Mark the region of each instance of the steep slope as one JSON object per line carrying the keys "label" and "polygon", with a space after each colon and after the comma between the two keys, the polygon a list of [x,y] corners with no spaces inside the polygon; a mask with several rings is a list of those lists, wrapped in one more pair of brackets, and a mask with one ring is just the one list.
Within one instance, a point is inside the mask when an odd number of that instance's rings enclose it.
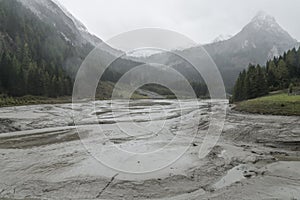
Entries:
{"label": "steep slope", "polygon": [[59,33],[64,36],[66,40],[72,41],[73,45],[82,46],[88,44],[95,46],[101,42],[101,40],[95,36],[89,33],[84,25],[70,14],[65,8],[56,1],[48,0],[17,0],[21,3],[28,8],[44,22],[54,27],[61,32]]}
{"label": "steep slope", "polygon": [[213,40],[212,43],[215,43],[224,41],[229,39],[232,38],[232,35],[224,35],[222,34],[220,35]]}
{"label": "steep slope", "polygon": [[[237,54],[243,52],[251,53],[254,61],[261,64],[262,60],[270,59],[281,54],[288,49],[294,47],[298,42],[294,39],[283,29],[280,26],[276,21],[275,18],[262,12],[259,12],[258,15],[253,18],[251,22],[244,27],[241,32],[236,35],[228,40],[207,45],[205,47],[210,53],[215,54]],[[253,55],[256,51],[257,53]]]}
{"label": "steep slope", "polygon": [[76,56],[70,57],[65,60],[64,66],[71,76],[74,77],[79,67],[83,60],[90,51],[94,48],[101,43],[101,50],[107,57],[113,56],[121,52],[114,49],[107,45],[100,39],[94,35],[89,33],[86,27],[69,12],[56,0],[17,0],[20,2],[27,8],[30,10],[43,22],[55,29],[67,43],[70,43],[76,51],[78,55]]}
{"label": "steep slope", "polygon": [[[273,17],[263,12],[259,12],[252,20],[252,21],[248,24],[237,34],[231,38],[223,41],[224,40],[205,45],[203,46],[217,65],[223,77],[227,89],[229,92],[232,88],[239,73],[244,69],[248,67],[249,63],[256,64],[265,64],[267,60],[279,55],[288,50],[297,46],[298,46],[298,42],[294,39],[282,28],[280,26]],[[160,53],[162,54],[157,54],[144,58],[139,58],[138,61],[149,62],[155,62],[164,63],[167,65],[172,66],[191,79],[198,79],[194,75],[194,70],[186,63],[179,60],[174,56],[169,53]],[[183,50],[183,53],[193,56],[197,56],[200,47],[194,47]]]}
{"label": "steep slope", "polygon": [[[40,45],[43,50],[44,54],[56,54],[52,55],[51,59],[45,60],[47,62],[51,62],[54,60],[60,60],[60,63],[55,64],[63,68],[72,77],[74,77],[79,67],[83,60],[86,56],[94,47],[97,43],[101,42],[101,40],[92,35],[88,33],[85,27],[79,22],[72,17],[70,19],[71,14],[66,14],[57,4],[50,0],[11,0],[16,1],[23,10],[27,10],[25,15],[31,15],[31,18],[35,21],[40,25],[44,26],[51,30],[48,34],[45,32],[44,40],[40,41]],[[55,49],[61,47],[61,52],[49,52],[49,49],[53,48]],[[33,25],[27,22],[28,26],[32,26]],[[29,38],[33,41],[36,39],[32,36],[34,38]],[[23,37],[21,40],[24,41]]]}
{"label": "steep slope", "polygon": [[79,55],[77,51],[73,47],[71,43],[65,41],[55,29],[42,22],[30,11],[23,6],[19,2],[12,0],[0,0],[0,93],[6,93],[13,96],[20,96],[28,94],[35,95],[51,96],[52,97],[65,95],[69,95],[71,92],[72,83],[70,78],[62,67],[67,57],[75,57]]}
{"label": "steep slope", "polygon": [[297,45],[297,41],[290,36],[276,21],[274,17],[268,15],[265,13],[261,12],[253,18],[251,22],[244,27],[240,33],[228,40],[211,44],[205,45],[205,48],[219,67],[221,72],[223,73],[224,79],[228,87],[232,87],[237,76],[240,71],[248,66],[249,63],[264,65],[267,60],[271,59],[275,56],[278,56],[289,49],[293,48]]}
{"label": "steep slope", "polygon": [[[47,96],[53,96],[70,95],[73,87],[72,79],[74,79],[80,66],[87,55],[102,41],[95,36],[89,33],[85,27],[61,6],[50,0],[0,0],[0,94],[5,93],[12,96],[34,95]],[[125,59],[117,59],[106,72],[101,80],[114,82],[118,80],[122,74],[140,63]],[[117,54],[123,53],[103,43],[97,51],[104,60],[114,60]]]}

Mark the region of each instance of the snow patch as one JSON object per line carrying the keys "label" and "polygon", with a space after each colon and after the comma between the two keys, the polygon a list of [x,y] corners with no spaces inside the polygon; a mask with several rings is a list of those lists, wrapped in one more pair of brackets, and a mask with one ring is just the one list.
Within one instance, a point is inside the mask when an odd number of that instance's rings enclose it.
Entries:
{"label": "snow patch", "polygon": [[54,3],[63,11],[65,15],[71,19],[77,28],[77,29],[81,31],[88,32],[87,28],[78,20],[62,5],[59,1],[55,0],[50,0]]}
{"label": "snow patch", "polygon": [[63,36],[63,37],[65,41],[70,42],[72,41],[62,32],[59,33]]}
{"label": "snow patch", "polygon": [[259,11],[256,16],[252,19],[252,22],[269,22],[267,23],[272,24],[276,23],[276,21],[274,17],[270,15],[263,11]]}
{"label": "snow patch", "polygon": [[279,57],[280,56],[278,48],[274,45],[270,51],[269,50],[268,56],[268,60],[273,59],[275,57]]}
{"label": "snow patch", "polygon": [[232,38],[232,35],[224,34],[226,35],[222,34],[220,35],[216,38],[213,40],[213,43],[221,42],[229,39]]}
{"label": "snow patch", "polygon": [[261,11],[252,19],[251,23],[254,28],[258,30],[259,30],[263,29],[267,31],[276,33],[280,34],[284,34],[287,35],[288,33],[283,29],[281,27],[277,22],[275,18],[272,16],[263,11]]}
{"label": "snow patch", "polygon": [[161,53],[161,51],[149,49],[143,49],[145,50],[140,50],[132,52],[127,53],[127,56],[132,57],[144,57],[142,58],[148,57],[152,55]]}
{"label": "snow patch", "polygon": [[247,40],[246,39],[242,45],[242,47],[243,49],[249,46],[249,41]]}

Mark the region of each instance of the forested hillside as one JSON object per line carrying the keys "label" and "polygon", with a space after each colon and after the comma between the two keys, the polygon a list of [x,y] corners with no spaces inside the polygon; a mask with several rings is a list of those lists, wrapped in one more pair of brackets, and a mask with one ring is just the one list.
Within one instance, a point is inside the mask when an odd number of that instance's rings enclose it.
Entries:
{"label": "forested hillside", "polygon": [[248,69],[240,73],[234,88],[233,101],[240,101],[254,98],[266,95],[268,92],[278,90],[285,89],[293,85],[298,85],[300,82],[300,47],[297,51],[294,47],[294,49],[287,51],[284,55],[274,59],[267,62],[265,67],[251,65],[249,65]]}
{"label": "forested hillside", "polygon": [[[24,2],[17,0],[0,0],[0,94],[16,97],[27,95],[54,97],[71,95],[74,80],[78,69],[85,58],[95,47],[101,40],[90,34],[81,26],[77,27],[79,22],[72,18],[51,1],[44,1],[28,0]],[[102,81],[116,82],[123,74],[135,66],[142,64],[129,60],[120,58],[115,61],[102,77]],[[114,54],[115,50],[108,46],[103,45],[103,49],[98,50],[109,59],[114,60]],[[98,96],[103,97],[101,91]],[[111,88],[105,88],[106,91]],[[107,95],[104,95],[106,99]]]}
{"label": "forested hillside", "polygon": [[14,0],[0,0],[0,92],[13,96],[21,96],[27,94],[55,97],[57,96],[68,95],[71,93],[72,85],[71,79],[63,69],[63,65],[65,57],[75,56],[76,52],[71,43],[66,42],[56,30],[42,22],[27,9],[18,2]]}

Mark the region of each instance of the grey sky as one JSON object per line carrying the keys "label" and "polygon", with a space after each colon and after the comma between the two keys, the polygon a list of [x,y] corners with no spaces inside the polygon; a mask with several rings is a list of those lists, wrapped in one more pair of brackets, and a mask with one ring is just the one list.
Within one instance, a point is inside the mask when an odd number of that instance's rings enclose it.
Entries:
{"label": "grey sky", "polygon": [[295,38],[300,41],[300,26],[298,21],[299,17],[300,4],[300,0],[204,0],[59,0],[73,15],[85,24],[89,31],[95,34],[101,39],[106,40],[115,35],[135,29],[148,27],[163,28],[179,32],[189,37],[198,43],[207,43],[211,41],[221,34],[227,34],[234,35],[255,16],[258,11],[263,10],[276,18],[277,22]]}

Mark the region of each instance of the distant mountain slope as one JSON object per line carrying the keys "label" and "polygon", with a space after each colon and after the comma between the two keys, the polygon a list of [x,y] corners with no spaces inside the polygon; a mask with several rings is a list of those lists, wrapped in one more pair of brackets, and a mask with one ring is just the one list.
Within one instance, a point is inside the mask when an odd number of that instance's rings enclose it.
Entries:
{"label": "distant mountain slope", "polygon": [[211,42],[214,43],[215,43],[224,41],[229,39],[232,38],[232,35],[224,35],[222,34],[220,35]]}
{"label": "distant mountain slope", "polygon": [[[264,65],[267,60],[279,55],[288,50],[299,45],[297,41],[290,36],[276,21],[273,17],[260,11],[252,20],[252,21],[243,28],[241,32],[229,39],[222,41],[215,42],[210,44],[204,45],[204,47],[217,65],[223,77],[227,90],[231,90],[239,73],[244,69],[248,67],[249,63]],[[186,63],[181,61],[175,56],[173,56],[169,53],[160,53],[162,54],[157,54],[144,58],[140,58],[137,60],[145,62],[155,62],[164,63],[170,66],[173,66],[188,77],[193,79],[195,71]],[[183,50],[183,54],[188,54],[196,57],[200,47],[193,47],[188,49]]]}
{"label": "distant mountain slope", "polygon": [[204,47],[215,61],[224,75],[224,79],[228,87],[232,87],[239,72],[246,68],[249,63],[264,65],[267,60],[271,59],[275,56],[278,56],[288,50],[298,45],[298,42],[294,39],[282,28],[280,26],[273,17],[261,12],[253,18],[251,22],[244,27],[241,32],[240,32],[229,40],[206,45]]}

